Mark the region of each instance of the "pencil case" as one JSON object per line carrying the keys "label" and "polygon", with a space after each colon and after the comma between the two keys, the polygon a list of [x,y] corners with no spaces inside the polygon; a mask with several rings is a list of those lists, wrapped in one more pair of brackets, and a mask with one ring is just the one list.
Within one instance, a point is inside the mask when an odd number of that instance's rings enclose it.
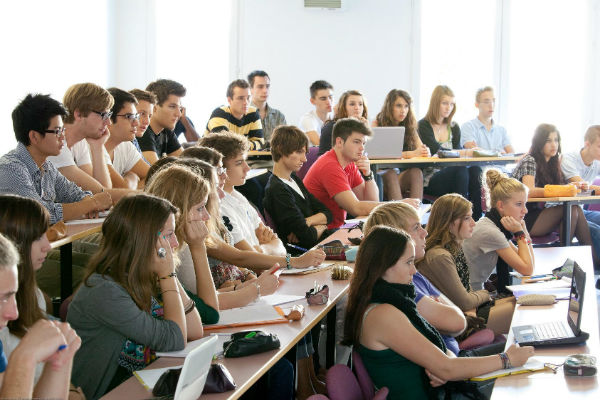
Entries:
{"label": "pencil case", "polygon": [[350,247],[345,245],[339,240],[335,240],[319,246],[325,253],[327,260],[340,260],[345,261],[346,259],[345,255],[345,251]]}
{"label": "pencil case", "polygon": [[259,330],[253,330],[251,331],[244,331],[231,334],[231,339],[223,344],[223,353],[226,358],[236,358],[264,352],[280,348],[280,342],[276,334],[268,334]]}
{"label": "pencil case", "polygon": [[309,305],[318,305],[327,304],[329,297],[329,288],[327,285],[323,285],[320,290],[315,292],[315,289],[313,288],[306,293],[306,298]]}
{"label": "pencil case", "polygon": [[573,185],[568,184],[566,185],[544,185],[544,197],[573,197],[577,195],[577,187]]}
{"label": "pencil case", "polygon": [[437,154],[439,158],[460,158],[460,154],[458,151],[441,149],[439,150],[438,150]]}

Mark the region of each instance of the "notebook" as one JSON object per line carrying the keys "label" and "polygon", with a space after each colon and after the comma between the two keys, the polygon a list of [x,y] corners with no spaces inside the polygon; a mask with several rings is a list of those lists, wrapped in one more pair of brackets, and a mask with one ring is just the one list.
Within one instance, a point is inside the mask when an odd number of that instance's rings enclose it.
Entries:
{"label": "notebook", "polygon": [[586,274],[575,261],[573,270],[566,321],[554,321],[546,323],[513,327],[513,332],[515,337],[515,341],[521,345],[544,346],[566,344],[573,344],[585,342],[590,335],[580,330],[581,323],[586,279]]}
{"label": "notebook", "polygon": [[369,159],[383,159],[402,158],[402,154],[405,132],[405,127],[372,127],[373,135],[367,142],[365,150],[368,154]]}
{"label": "notebook", "polygon": [[[202,343],[191,351],[185,358],[181,373],[177,384],[174,396],[174,400],[196,400],[202,393],[210,367],[213,356],[216,353],[217,335],[202,339]],[[135,371],[134,375],[147,389],[152,390],[162,373],[170,369],[175,369],[178,367],[167,367],[158,369]]]}

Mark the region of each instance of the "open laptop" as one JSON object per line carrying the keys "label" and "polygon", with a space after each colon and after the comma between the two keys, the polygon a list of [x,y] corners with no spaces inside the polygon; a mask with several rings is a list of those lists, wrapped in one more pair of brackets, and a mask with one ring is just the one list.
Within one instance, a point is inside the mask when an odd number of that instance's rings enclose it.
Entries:
{"label": "open laptop", "polygon": [[588,339],[589,334],[580,330],[581,323],[586,279],[586,275],[579,265],[575,262],[573,266],[573,272],[566,321],[555,321],[546,323],[513,327],[515,341],[521,345],[542,346],[570,344],[575,344],[584,342]]}
{"label": "open laptop", "polygon": [[385,159],[402,158],[402,154],[405,132],[405,127],[372,127],[373,135],[366,143],[366,151],[369,159]]}
{"label": "open laptop", "polygon": [[181,373],[179,378],[174,396],[174,400],[195,400],[199,398],[203,391],[213,356],[216,352],[218,337],[217,335],[213,335],[204,339],[203,343],[194,349],[186,356]]}

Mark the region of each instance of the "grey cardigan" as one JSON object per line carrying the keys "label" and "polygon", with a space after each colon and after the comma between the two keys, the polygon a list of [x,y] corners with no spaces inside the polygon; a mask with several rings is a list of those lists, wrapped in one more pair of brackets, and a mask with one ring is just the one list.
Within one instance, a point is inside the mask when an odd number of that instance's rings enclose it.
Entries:
{"label": "grey cardigan", "polygon": [[105,393],[117,370],[118,358],[124,342],[128,338],[138,343],[146,345],[156,351],[172,351],[184,349],[185,341],[179,326],[173,321],[154,318],[147,312],[139,309],[126,290],[107,276],[93,274],[88,281],[91,287],[82,285],[75,295],[69,307],[67,320],[81,338],[83,344],[75,355],[72,376],[72,381],[75,386],[80,386],[88,399],[97,399]]}

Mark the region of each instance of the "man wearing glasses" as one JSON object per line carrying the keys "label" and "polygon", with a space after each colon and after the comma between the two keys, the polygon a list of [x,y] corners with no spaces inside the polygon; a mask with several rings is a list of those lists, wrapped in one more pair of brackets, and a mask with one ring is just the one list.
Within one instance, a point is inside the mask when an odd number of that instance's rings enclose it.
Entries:
{"label": "man wearing glasses", "polygon": [[461,145],[468,149],[477,147],[482,149],[504,153],[515,153],[509,139],[505,128],[496,124],[493,119],[493,115],[495,107],[495,98],[493,88],[489,86],[477,89],[475,105],[479,111],[478,117],[461,125]]}
{"label": "man wearing glasses", "polygon": [[182,115],[182,109],[180,99],[186,95],[186,88],[178,82],[166,79],[160,79],[151,83],[147,86],[146,90],[155,94],[157,99],[149,125],[142,137],[138,138],[138,142],[144,157],[151,165],[164,155],[173,156],[179,156],[182,151],[181,146],[176,136],[173,132],[178,121]]}
{"label": "man wearing glasses", "polygon": [[112,109],[111,123],[108,127],[110,134],[105,146],[109,157],[107,163],[113,186],[116,188],[122,188],[137,189],[139,185],[143,182],[150,166],[143,160],[132,141],[136,138],[140,116],[136,110],[137,100],[133,94],[117,88],[109,88],[108,92],[112,95],[114,102]]}
{"label": "man wearing glasses", "polygon": [[0,193],[16,194],[36,200],[48,209],[52,225],[60,220],[77,219],[84,215],[92,217],[111,206],[111,196],[106,192],[100,192],[94,195],[89,191],[84,191],[74,183],[66,179],[47,158],[58,155],[63,147],[64,132],[63,119],[67,113],[62,104],[46,95],[34,95],[28,94],[15,109],[12,114],[15,136],[18,142],[17,147],[0,158]]}

